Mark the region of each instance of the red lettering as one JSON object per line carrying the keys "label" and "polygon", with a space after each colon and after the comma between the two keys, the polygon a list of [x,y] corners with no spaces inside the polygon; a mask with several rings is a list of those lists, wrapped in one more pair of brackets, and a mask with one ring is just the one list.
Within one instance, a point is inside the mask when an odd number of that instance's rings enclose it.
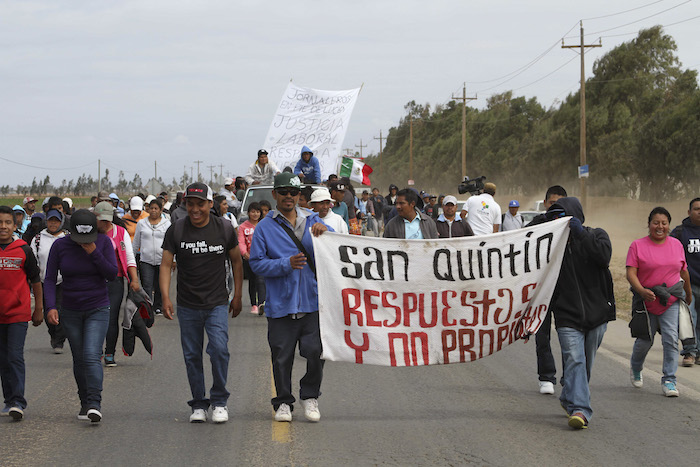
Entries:
{"label": "red lettering", "polygon": [[437,325],[438,319],[438,303],[437,305],[438,297],[438,292],[431,292],[431,311],[430,322],[425,321],[424,293],[420,295],[419,323],[420,327],[424,328],[433,327]]}
{"label": "red lettering", "polygon": [[489,290],[485,289],[483,292],[483,299],[479,300],[473,302],[478,305],[483,305],[483,314],[482,312],[483,321],[482,325],[486,326],[488,325],[489,309],[497,301],[494,299],[489,299]]}
{"label": "red lettering", "polygon": [[531,283],[533,284],[528,284],[523,287],[522,290],[522,302],[523,304],[527,304],[532,298],[529,294],[534,291],[537,285],[536,283]]}
{"label": "red lettering", "polygon": [[408,335],[404,333],[388,333],[391,366],[397,366],[396,351],[395,353],[394,342],[396,339],[400,339],[403,345],[403,354],[405,366],[411,366],[410,358],[409,345]]}
{"label": "red lettering", "polygon": [[[479,337],[480,341],[479,350],[479,358],[483,358],[484,356],[489,355],[493,353],[494,343],[494,333],[492,329],[479,329]],[[489,346],[488,353],[484,354],[484,342],[486,336],[488,336]]]}
{"label": "red lettering", "polygon": [[380,297],[380,292],[372,290],[365,290],[364,293],[365,309],[367,324],[367,326],[381,327],[382,323],[379,321],[374,320],[373,313],[378,307],[376,304],[372,303],[372,297]]}
{"label": "red lettering", "polygon": [[468,303],[467,302],[467,297],[472,299],[477,297],[477,293],[472,291],[462,291],[461,298],[461,303],[463,307],[471,308],[472,316],[472,321],[470,322],[465,319],[460,319],[459,321],[460,325],[465,326],[474,326],[477,324],[479,315],[478,308]]}
{"label": "red lettering", "polygon": [[428,366],[429,362],[428,341],[428,337],[427,333],[423,332],[412,332],[411,335],[411,340],[412,350],[411,352],[414,366],[419,366],[417,355],[417,342],[420,342],[423,359],[423,364]]}
{"label": "red lettering", "polygon": [[[446,329],[442,331],[441,336],[443,352],[443,363],[446,364],[450,363],[449,360],[449,353],[454,350],[455,350],[457,345],[456,340],[456,332],[450,329]],[[450,339],[450,343],[448,343],[448,336]]]}
{"label": "red lettering", "polygon": [[351,331],[346,329],[344,335],[346,344],[355,351],[356,363],[361,364],[363,363],[363,356],[362,352],[369,350],[369,337],[367,333],[362,333],[363,340],[361,345],[357,345],[352,342],[351,337]]}
{"label": "red lettering", "polygon": [[[410,327],[410,313],[416,312],[418,308],[418,299],[416,294],[412,293],[405,293],[403,297],[403,326]],[[410,300],[413,303],[408,304]]]}
{"label": "red lettering", "polygon": [[498,319],[503,311],[503,308],[499,307],[495,309],[494,316],[494,323],[500,325],[506,323],[510,318],[512,312],[513,302],[513,293],[508,289],[498,289],[498,297],[504,297],[505,293],[507,293],[509,298],[509,305],[508,312],[503,320]]}
{"label": "red lettering", "polygon": [[[351,315],[357,315],[357,322],[358,326],[363,326],[363,320],[362,313],[359,309],[361,306],[361,301],[360,290],[347,288],[342,290],[342,298],[344,317],[344,323],[347,327],[351,325]],[[354,297],[354,305],[351,306],[349,302],[349,297]]]}
{"label": "red lettering", "polygon": [[442,322],[443,326],[453,326],[457,324],[456,320],[449,321],[448,316],[448,312],[451,308],[448,303],[448,295],[451,295],[452,298],[456,297],[457,295],[456,291],[442,291],[442,302],[443,306],[442,313]]}
{"label": "red lettering", "polygon": [[[471,329],[465,329],[461,328],[458,332],[459,347],[460,357],[460,362],[466,362],[465,353],[469,353],[470,357],[469,361],[473,361],[477,358],[475,353],[472,349],[474,345],[474,331]],[[468,340],[468,342],[465,341],[465,336]]]}
{"label": "red lettering", "polygon": [[390,303],[387,298],[388,296],[392,296],[392,299],[396,299],[398,295],[394,292],[390,291],[382,292],[382,306],[385,308],[393,308],[395,312],[395,320],[393,324],[389,324],[388,320],[384,320],[383,325],[386,327],[395,327],[399,325],[401,320],[401,308],[397,306]]}
{"label": "red lettering", "polygon": [[498,351],[502,350],[507,338],[508,340],[507,345],[512,344],[512,336],[509,330],[508,324],[504,326],[497,327],[497,335],[498,337],[496,349]]}

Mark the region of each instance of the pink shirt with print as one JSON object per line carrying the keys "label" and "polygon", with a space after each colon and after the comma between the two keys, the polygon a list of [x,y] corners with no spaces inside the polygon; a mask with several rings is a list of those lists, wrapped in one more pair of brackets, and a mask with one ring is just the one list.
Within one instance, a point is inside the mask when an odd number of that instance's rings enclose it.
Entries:
{"label": "pink shirt with print", "polygon": [[[648,236],[634,241],[629,248],[626,261],[626,266],[638,268],[638,280],[647,289],[665,283],[668,288],[680,281],[680,271],[687,269],[684,250],[681,242],[674,238],[669,236],[663,244],[654,243]],[[661,305],[658,297],[652,302],[645,302],[648,311],[653,314],[658,315],[662,314],[667,308],[678,300],[675,296],[671,296],[666,306]]]}

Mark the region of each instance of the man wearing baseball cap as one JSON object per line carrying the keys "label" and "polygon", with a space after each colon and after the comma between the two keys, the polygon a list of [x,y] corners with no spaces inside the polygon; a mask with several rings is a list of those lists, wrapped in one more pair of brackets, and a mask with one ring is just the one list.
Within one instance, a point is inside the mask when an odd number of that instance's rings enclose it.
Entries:
{"label": "man wearing baseball cap", "polygon": [[275,175],[273,196],[276,201],[276,209],[259,222],[255,230],[250,250],[250,266],[254,273],[264,277],[267,292],[265,311],[268,321],[268,342],[271,350],[276,396],[271,401],[277,422],[291,422],[295,398],[292,394],[291,378],[296,346],[307,361],[306,373],[300,382],[300,398],[307,420],[314,422],[321,420],[317,400],[320,395],[323,365],[319,323],[316,272],[314,264],[312,237],[333,229],[326,226],[315,212],[302,209],[297,206],[300,195],[301,182],[298,176],[287,172]]}
{"label": "man wearing baseball cap", "polygon": [[[189,419],[192,424],[207,421],[207,410],[212,406],[212,422],[225,423],[228,419],[227,401],[230,394],[226,388],[229,361],[228,338],[228,312],[235,318],[242,310],[241,302],[243,277],[242,260],[237,238],[230,221],[210,214],[213,204],[213,194],[211,188],[204,183],[196,182],[187,186],[184,194],[187,216],[178,220],[168,228],[165,234],[159,280],[162,298],[163,314],[167,319],[173,320],[174,308],[169,296],[173,258],[177,255],[178,274],[177,289],[177,312],[180,325],[181,342],[192,398],[188,403],[193,411]],[[209,340],[207,348],[212,368],[213,384],[207,399],[203,369],[203,344],[205,330]],[[234,276],[234,299],[229,303],[229,294],[226,284],[226,260],[231,260]]]}
{"label": "man wearing baseball cap", "polygon": [[436,221],[436,226],[439,238],[448,238],[469,236],[473,236],[474,234],[469,224],[464,220],[460,216],[456,211],[457,207],[457,200],[453,195],[444,196],[443,203],[443,213],[439,215]]}
{"label": "man wearing baseball cap", "polygon": [[23,223],[22,230],[25,231],[30,222],[31,217],[34,213],[37,200],[33,196],[29,196],[24,198],[23,203],[23,208],[25,212],[25,218]]}
{"label": "man wearing baseball cap", "polygon": [[127,231],[133,243],[133,241],[138,221],[148,217],[148,213],[144,211],[144,200],[138,196],[134,196],[130,201],[130,211],[122,217]]}
{"label": "man wearing baseball cap", "polygon": [[273,184],[274,178],[280,171],[274,162],[270,161],[268,157],[268,152],[264,149],[259,149],[256,162],[250,165],[246,176],[245,177],[246,182],[250,185],[257,185],[261,184],[265,185],[269,185]]}
{"label": "man wearing baseball cap", "polygon": [[509,207],[508,212],[502,215],[501,231],[506,231],[519,229],[523,227],[524,223],[522,216],[517,212],[520,206],[518,200],[511,200],[509,203]]}

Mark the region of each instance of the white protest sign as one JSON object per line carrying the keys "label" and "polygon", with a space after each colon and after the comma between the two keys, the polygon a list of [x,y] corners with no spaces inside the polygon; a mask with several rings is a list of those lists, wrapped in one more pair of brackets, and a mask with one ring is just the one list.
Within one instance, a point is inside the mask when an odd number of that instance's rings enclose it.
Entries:
{"label": "white protest sign", "polygon": [[318,279],[320,325],[324,359],[390,366],[415,366],[472,361],[491,354],[521,338],[538,330],[546,314],[558,277],[569,233],[568,217],[528,228],[489,235],[437,240],[397,240],[326,233],[313,239]]}
{"label": "white protest sign", "polygon": [[300,87],[290,82],[276,111],[263,146],[269,153],[269,157],[281,170],[287,166],[294,168],[301,156],[302,146],[308,146],[319,160],[323,180],[338,170],[338,162],[341,155],[343,141],[348,127],[351,115],[361,88],[338,91],[326,91]]}

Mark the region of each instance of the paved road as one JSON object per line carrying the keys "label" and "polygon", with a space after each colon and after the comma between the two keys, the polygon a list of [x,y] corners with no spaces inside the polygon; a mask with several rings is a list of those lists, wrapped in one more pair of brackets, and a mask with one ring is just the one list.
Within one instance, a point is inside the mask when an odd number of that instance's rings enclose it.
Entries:
{"label": "paved road", "polygon": [[[679,369],[680,399],[663,398],[659,384],[661,363],[660,342],[651,352],[643,390],[632,388],[628,379],[628,358],[632,343],[624,321],[611,324],[595,365],[592,383],[594,414],[590,430],[571,431],[556,398],[537,393],[534,343],[517,343],[482,361],[444,366],[397,369],[327,362],[321,401],[322,421],[317,424],[306,422],[299,411],[293,424],[274,423],[269,402],[272,391],[265,319],[245,313],[231,321],[229,389],[232,393],[229,405],[231,419],[226,425],[188,424],[189,393],[179,340],[178,323],[160,318],[152,330],[156,353],[152,361],[141,347],[133,357],[118,357],[118,367],[105,369],[103,423],[96,425],[75,420],[79,405],[71,370],[70,352],[55,356],[49,347],[45,327],[30,330],[26,346],[28,407],[24,421],[18,423],[0,418],[0,464],[5,466],[64,465],[399,465],[689,465],[700,459],[700,366]],[[302,376],[303,360],[296,362],[294,381]]]}

